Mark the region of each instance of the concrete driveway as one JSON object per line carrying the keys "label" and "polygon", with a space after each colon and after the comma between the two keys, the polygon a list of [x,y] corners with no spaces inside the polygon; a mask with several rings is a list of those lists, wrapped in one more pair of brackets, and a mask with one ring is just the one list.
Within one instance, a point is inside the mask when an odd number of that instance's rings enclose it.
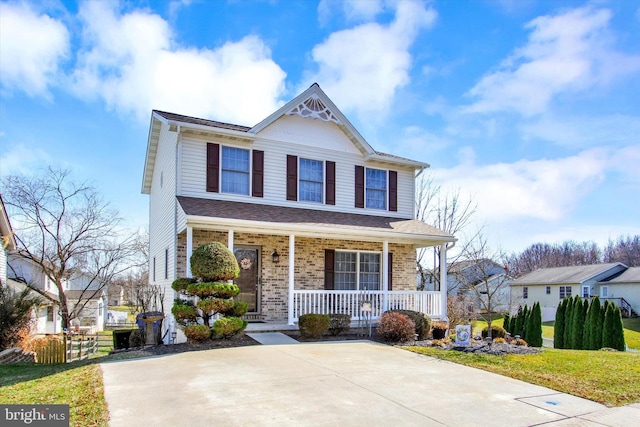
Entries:
{"label": "concrete driveway", "polygon": [[609,410],[603,405],[509,378],[370,342],[346,342],[268,346],[264,345],[184,353],[140,359],[102,363],[106,399],[109,407],[112,427],[129,426],[295,426],[529,426],[547,423],[552,426],[627,426],[640,419],[640,404]]}

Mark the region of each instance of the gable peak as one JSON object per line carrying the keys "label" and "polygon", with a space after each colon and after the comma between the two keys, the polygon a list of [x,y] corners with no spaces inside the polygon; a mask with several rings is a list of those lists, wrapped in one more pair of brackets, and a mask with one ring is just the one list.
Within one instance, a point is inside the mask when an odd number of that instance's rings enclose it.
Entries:
{"label": "gable peak", "polygon": [[317,93],[312,93],[309,97],[299,104],[295,106],[286,113],[288,115],[297,115],[306,118],[311,118],[327,122],[331,122],[340,125],[342,124],[338,117],[328,108]]}

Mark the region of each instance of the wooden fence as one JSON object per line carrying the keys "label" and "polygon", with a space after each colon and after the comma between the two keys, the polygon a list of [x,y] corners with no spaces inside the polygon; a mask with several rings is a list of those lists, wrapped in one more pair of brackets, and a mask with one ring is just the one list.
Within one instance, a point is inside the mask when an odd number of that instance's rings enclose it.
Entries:
{"label": "wooden fence", "polygon": [[98,336],[80,336],[63,337],[63,340],[49,340],[47,344],[36,351],[36,362],[43,364],[51,364],[72,362],[78,360],[83,360],[88,358],[98,350]]}

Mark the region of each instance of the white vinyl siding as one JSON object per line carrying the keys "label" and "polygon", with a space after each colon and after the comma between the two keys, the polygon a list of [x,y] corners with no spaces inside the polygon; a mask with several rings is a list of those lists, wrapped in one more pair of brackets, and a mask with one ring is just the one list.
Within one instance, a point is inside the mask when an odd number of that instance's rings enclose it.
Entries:
{"label": "white vinyl siding", "polygon": [[[313,159],[321,158],[325,161],[332,161],[336,163],[336,205],[313,204],[313,208],[317,209],[360,214],[387,216],[402,218],[414,218],[414,173],[412,169],[371,162],[364,162],[363,156],[346,151],[323,150],[316,147],[258,139],[252,144],[237,143],[237,148],[264,150],[264,197],[260,198],[228,193],[207,193],[205,188],[206,176],[206,143],[211,142],[231,146],[236,146],[226,141],[213,139],[198,139],[190,136],[182,138],[179,190],[178,194],[184,196],[256,203],[280,206],[299,207],[299,202],[286,201],[286,155],[295,155],[300,158]],[[359,209],[354,206],[355,191],[354,180],[354,164],[377,169],[387,169],[392,168],[398,172],[398,212],[374,209]]]}

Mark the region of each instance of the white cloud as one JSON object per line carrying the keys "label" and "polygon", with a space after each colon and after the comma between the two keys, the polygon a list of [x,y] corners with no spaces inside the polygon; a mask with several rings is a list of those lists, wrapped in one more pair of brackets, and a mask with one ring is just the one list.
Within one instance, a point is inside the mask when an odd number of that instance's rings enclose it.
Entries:
{"label": "white cloud", "polygon": [[544,111],[555,96],[565,92],[578,92],[600,85],[606,84],[622,75],[640,70],[640,56],[630,56],[616,51],[613,46],[614,39],[609,27],[611,12],[606,9],[592,9],[587,7],[572,10],[553,16],[541,16],[528,23],[526,27],[532,30],[527,44],[516,51],[500,65],[499,69],[483,77],[468,93],[478,100],[468,108],[468,112],[488,112],[506,110],[513,110],[525,115],[535,115]]}
{"label": "white cloud", "polygon": [[382,0],[321,0],[318,5],[318,19],[322,26],[326,25],[331,16],[341,12],[348,21],[368,22],[373,20],[376,16],[384,10],[384,4]]}
{"label": "white cloud", "polygon": [[285,73],[272,59],[269,48],[257,36],[248,36],[236,42],[229,42],[216,49],[190,49],[177,46],[168,23],[157,15],[136,11],[121,15],[108,2],[89,2],[81,5],[80,16],[83,23],[85,45],[79,56],[79,65],[73,76],[76,93],[86,98],[97,96],[102,97],[109,107],[123,114],[133,114],[146,121],[152,108],[243,124],[253,125],[278,108],[278,97],[283,94]]}
{"label": "white cloud", "polygon": [[576,147],[581,148],[605,145],[610,146],[625,146],[635,144],[640,145],[640,118],[621,114],[617,115],[585,117],[581,116],[562,116],[545,114],[538,120],[528,122],[520,127],[524,138],[537,137],[559,145],[572,148]]}
{"label": "white cloud", "polygon": [[500,163],[481,166],[472,164],[473,158],[467,150],[463,153],[465,161],[458,166],[451,169],[434,169],[433,173],[443,184],[444,188],[451,190],[460,189],[478,204],[478,216],[493,223],[531,218],[548,221],[559,220],[572,211],[580,199],[602,182],[607,168],[610,164],[610,154],[605,149],[594,149],[582,152],[574,156],[558,159],[522,160],[512,163]]}
{"label": "white cloud", "polygon": [[0,155],[0,163],[2,166],[0,169],[0,175],[4,176],[11,175],[29,175],[46,165],[53,164],[51,156],[43,150],[19,144],[13,146],[7,151]]}
{"label": "white cloud", "polygon": [[51,84],[55,83],[61,62],[69,55],[69,34],[64,24],[45,14],[38,14],[26,3],[3,3],[1,6],[0,21],[0,82],[5,89],[23,91],[30,96],[50,96],[48,89]]}
{"label": "white cloud", "polygon": [[409,71],[412,65],[412,58],[409,50],[420,30],[432,26],[437,16],[435,11],[418,2],[402,2],[397,4],[395,19],[388,25],[369,23],[333,33],[322,43],[313,48],[312,57],[319,67],[318,71],[307,76],[306,81],[302,86],[306,88],[311,82],[318,82],[333,100],[344,110],[353,109],[360,113],[375,112],[385,112],[389,107],[397,89],[409,84]]}

